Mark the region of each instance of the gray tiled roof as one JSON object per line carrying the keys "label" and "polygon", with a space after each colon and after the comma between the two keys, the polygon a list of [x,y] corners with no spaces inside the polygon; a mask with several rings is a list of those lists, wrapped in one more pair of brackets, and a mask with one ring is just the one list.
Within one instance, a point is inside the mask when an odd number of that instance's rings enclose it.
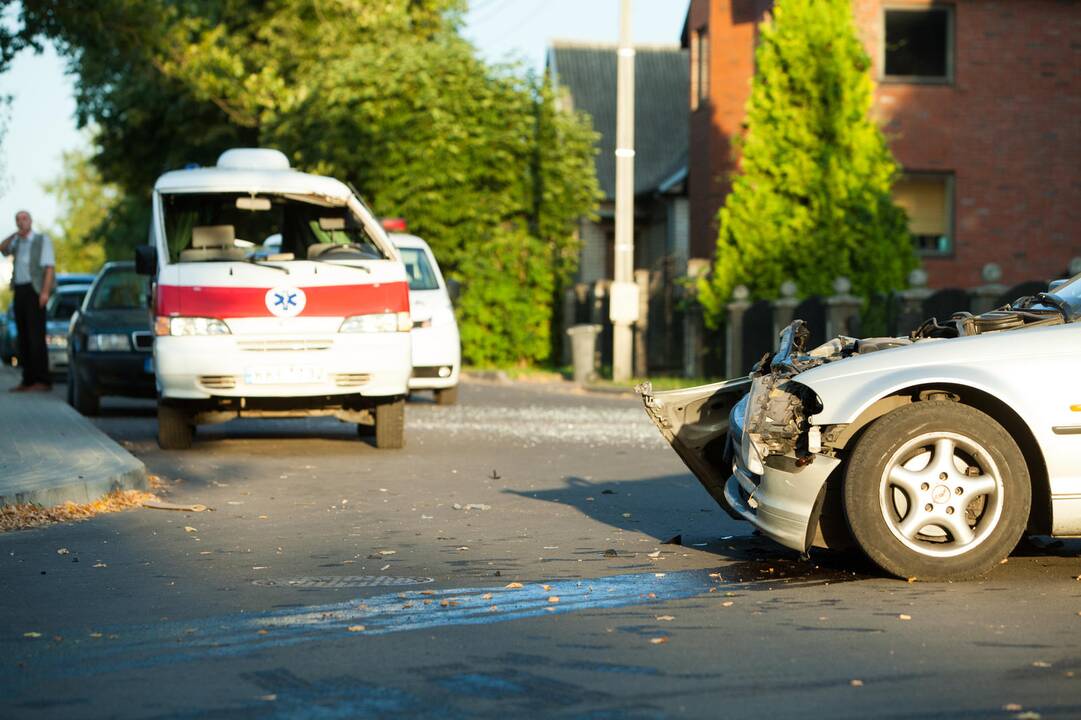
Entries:
{"label": "gray tiled roof", "polygon": [[[687,51],[674,46],[636,46],[635,70],[635,194],[650,193],[686,165],[688,148],[689,94],[689,65]],[[596,164],[598,180],[607,199],[615,198],[616,89],[617,61],[616,46],[555,41],[548,54],[548,67],[561,91],[569,92],[573,109],[587,113],[592,117],[594,129],[600,134]]]}

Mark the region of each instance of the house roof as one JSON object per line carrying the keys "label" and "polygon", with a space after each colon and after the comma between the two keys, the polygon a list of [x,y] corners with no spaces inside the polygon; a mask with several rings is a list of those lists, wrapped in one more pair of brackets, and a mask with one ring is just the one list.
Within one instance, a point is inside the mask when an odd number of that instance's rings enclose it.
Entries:
{"label": "house roof", "polygon": [[[687,52],[676,45],[636,45],[635,61],[635,195],[653,192],[686,166],[688,149],[689,95],[689,64]],[[601,136],[597,143],[596,171],[600,186],[608,200],[615,197],[616,100],[617,46],[613,44],[586,44],[555,40],[548,53],[548,68],[564,99],[569,99],[572,108],[592,116],[594,128]]]}

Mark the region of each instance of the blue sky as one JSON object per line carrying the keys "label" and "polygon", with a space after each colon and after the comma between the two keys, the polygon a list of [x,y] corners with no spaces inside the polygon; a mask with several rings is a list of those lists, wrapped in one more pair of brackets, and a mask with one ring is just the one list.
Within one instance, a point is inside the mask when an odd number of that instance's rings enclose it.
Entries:
{"label": "blue sky", "polygon": [[[50,47],[41,56],[26,52],[17,58],[9,71],[0,76],[0,95],[12,96],[7,132],[0,149],[0,238],[14,230],[14,212],[24,208],[31,210],[38,229],[52,225],[58,212],[55,202],[42,189],[41,185],[59,174],[62,150],[88,146],[88,139],[75,128],[72,78],[64,74],[64,63]],[[545,49],[554,38],[614,43],[618,37],[619,0],[470,0],[470,10],[466,18],[465,34],[489,60],[519,60],[540,69],[544,61]],[[633,30],[635,43],[678,43],[689,0],[633,0]]]}

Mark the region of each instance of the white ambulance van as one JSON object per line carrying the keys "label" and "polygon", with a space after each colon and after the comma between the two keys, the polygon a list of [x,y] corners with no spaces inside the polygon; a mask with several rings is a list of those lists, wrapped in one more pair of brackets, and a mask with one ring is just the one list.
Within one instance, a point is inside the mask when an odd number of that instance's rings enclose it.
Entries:
{"label": "white ambulance van", "polygon": [[401,448],[404,444],[404,409],[411,369],[411,325],[408,283],[400,255],[371,211],[339,180],[292,170],[286,157],[276,150],[243,148],[225,151],[214,166],[167,172],[155,182],[149,245],[136,249],[137,269],[153,277],[154,365],[158,388],[158,442],[164,449],[190,448],[196,426],[242,417],[302,417],[326,414],[357,425],[358,435],[374,435],[377,448]]}

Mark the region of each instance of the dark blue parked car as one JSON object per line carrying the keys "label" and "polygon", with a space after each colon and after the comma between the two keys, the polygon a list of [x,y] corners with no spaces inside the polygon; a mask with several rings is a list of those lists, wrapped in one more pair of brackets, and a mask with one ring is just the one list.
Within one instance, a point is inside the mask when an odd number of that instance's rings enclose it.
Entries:
{"label": "dark blue parked car", "polygon": [[117,395],[131,397],[154,397],[156,393],[152,354],[153,340],[149,316],[149,277],[135,273],[134,262],[112,262],[106,264],[96,278],[80,308],[72,317],[68,339],[68,402],[85,416],[97,414],[102,395]]}

